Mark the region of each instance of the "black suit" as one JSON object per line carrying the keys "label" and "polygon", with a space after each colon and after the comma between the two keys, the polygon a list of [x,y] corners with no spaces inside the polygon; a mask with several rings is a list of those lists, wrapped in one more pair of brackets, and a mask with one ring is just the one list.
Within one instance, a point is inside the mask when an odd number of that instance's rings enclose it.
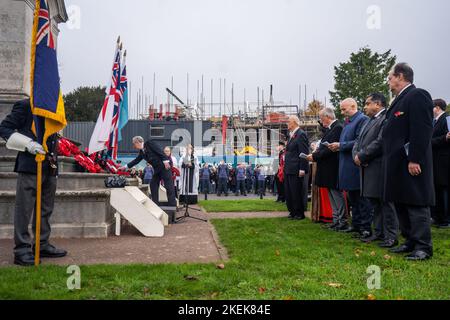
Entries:
{"label": "black suit", "polygon": [[176,209],[175,189],[173,183],[171,169],[167,170],[165,167],[164,162],[172,162],[171,158],[166,156],[161,148],[153,141],[149,140],[144,145],[144,149],[140,151],[137,158],[128,164],[128,168],[132,168],[144,160],[151,164],[154,169],[154,173],[150,185],[152,200],[158,205],[160,205],[159,198],[159,187],[162,179],[164,182],[164,186],[167,192],[168,204],[168,208],[162,208],[171,211],[175,211]]}
{"label": "black suit", "polygon": [[[321,144],[313,155],[314,162],[317,162],[317,172],[315,178],[315,183],[318,187],[332,189],[338,189],[339,183],[338,181],[339,177],[339,153],[333,152],[327,147]],[[336,121],[326,132],[323,137],[321,141],[322,143],[326,142],[331,143],[339,142],[343,127],[342,123]]]}
{"label": "black suit", "polygon": [[357,140],[353,149],[353,158],[358,157],[361,163],[360,171],[361,187],[361,195],[370,200],[374,209],[373,219],[375,226],[375,234],[379,239],[388,240],[397,240],[398,228],[398,221],[396,214],[394,203],[386,203],[382,201],[382,179],[380,179],[382,172],[382,132],[386,117],[386,109],[376,117],[372,117],[366,124]]}
{"label": "black suit", "polygon": [[[393,102],[387,114],[387,119],[383,131],[383,171],[384,188],[383,197],[385,202],[391,202],[395,203],[402,233],[406,240],[405,245],[412,251],[424,251],[431,255],[432,251],[430,206],[435,204],[435,195],[433,181],[432,153],[431,140],[433,128],[433,103],[428,92],[411,85],[402,92]],[[409,173],[408,166],[409,162],[420,163],[422,172],[419,176],[413,176]],[[410,142],[408,156],[404,146]]]}
{"label": "black suit", "polygon": [[[18,102],[14,105],[11,112],[3,121],[0,125],[0,136],[7,141],[13,133],[17,132],[30,138],[36,142],[37,138],[32,131],[33,116],[31,112],[30,100],[26,99]],[[16,161],[14,171],[18,173],[35,174],[37,173],[37,166],[35,156],[27,152],[19,152]],[[57,145],[57,135],[53,135],[48,138],[47,143],[49,150],[49,154],[53,154],[57,161],[57,152],[55,152]],[[43,162],[43,175],[51,174],[49,169],[50,165],[48,159]]]}
{"label": "black suit", "polygon": [[305,207],[304,202],[304,193],[308,190],[303,190],[304,178],[299,178],[300,171],[304,171],[306,175],[309,171],[309,164],[307,160],[300,158],[300,153],[309,154],[309,140],[304,130],[298,129],[294,136],[289,139],[286,149],[284,175],[285,173],[285,194],[287,206],[291,216],[295,217],[304,218]]}
{"label": "black suit", "polygon": [[449,131],[447,125],[447,119],[446,121],[447,114],[443,113],[434,124],[433,134],[432,139],[433,161],[434,183],[436,191],[436,205],[432,209],[432,216],[437,224],[450,224],[448,197],[448,191],[449,183],[448,179],[449,175],[450,157],[450,143],[446,140],[446,136]]}

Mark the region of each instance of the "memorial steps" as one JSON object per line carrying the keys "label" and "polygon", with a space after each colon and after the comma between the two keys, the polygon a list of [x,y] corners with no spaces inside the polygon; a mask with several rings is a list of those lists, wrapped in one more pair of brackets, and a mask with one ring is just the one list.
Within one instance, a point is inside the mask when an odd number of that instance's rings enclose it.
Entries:
{"label": "memorial steps", "polygon": [[[115,224],[114,211],[110,205],[111,191],[105,187],[104,181],[108,174],[92,174],[75,172],[77,168],[74,159],[60,157],[60,174],[58,178],[58,185],[56,194],[54,212],[51,219],[53,237],[62,238],[106,238],[114,233]],[[17,174],[13,172],[16,153],[6,149],[4,141],[0,145],[0,239],[13,239],[13,224],[16,190]],[[138,186],[143,192],[148,193],[148,186],[139,186],[138,179],[128,179],[129,185]]]}

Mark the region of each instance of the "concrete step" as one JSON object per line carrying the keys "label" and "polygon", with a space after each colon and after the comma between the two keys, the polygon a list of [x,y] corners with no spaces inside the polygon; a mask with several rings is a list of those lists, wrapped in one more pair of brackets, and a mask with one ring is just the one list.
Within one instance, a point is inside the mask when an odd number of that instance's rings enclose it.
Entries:
{"label": "concrete step", "polygon": [[13,156],[13,157],[17,156],[17,152],[15,151],[10,150],[6,148],[6,143],[1,137],[0,140],[0,156]]}
{"label": "concrete step", "polygon": [[[79,191],[57,191],[55,200],[55,204],[53,214],[51,218],[52,230],[52,235],[65,238],[104,238],[110,235],[113,231],[112,226],[114,221],[113,216],[113,211],[110,205],[110,199],[111,191],[107,189],[97,189],[99,190]],[[0,239],[9,239],[13,237],[13,226],[15,206],[15,191],[0,191]]]}
{"label": "concrete step", "polygon": [[[74,173],[82,171],[82,168],[76,163],[75,159],[66,157],[59,157],[59,171],[63,173],[63,172],[67,172]],[[0,156],[0,172],[13,172],[15,166],[16,156]]]}
{"label": "concrete step", "polygon": [[[52,237],[65,238],[106,238],[114,233],[114,211],[110,205],[111,189],[93,189],[89,190],[70,191],[58,190],[56,194],[54,210],[51,220],[52,230]],[[0,239],[12,239],[14,227],[13,223],[14,219],[16,191],[9,190],[7,191],[0,191]],[[148,193],[148,186],[142,185],[138,188],[147,195]]]}
{"label": "concrete step", "polygon": [[[104,179],[111,176],[110,174],[97,174],[75,173],[61,173],[58,177],[58,190],[79,190],[100,189],[105,188]],[[15,173],[0,172],[0,190],[15,190],[16,186],[17,174]]]}

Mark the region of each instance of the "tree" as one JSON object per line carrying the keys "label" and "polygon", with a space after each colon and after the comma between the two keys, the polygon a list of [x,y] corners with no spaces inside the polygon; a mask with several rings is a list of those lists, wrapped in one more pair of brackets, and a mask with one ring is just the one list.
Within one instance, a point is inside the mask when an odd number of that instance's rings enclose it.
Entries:
{"label": "tree", "polygon": [[447,111],[446,109],[447,113],[449,113],[450,115],[450,103],[447,107]]}
{"label": "tree", "polygon": [[369,47],[365,47],[360,49],[357,53],[352,53],[348,62],[341,63],[335,67],[335,84],[334,91],[330,91],[331,99],[332,104],[336,107],[337,115],[341,117],[339,105],[342,100],[351,97],[357,101],[360,109],[364,107],[365,101],[368,95],[375,92],[383,93],[387,97],[389,97],[389,89],[387,83],[387,79],[389,72],[396,63],[396,56],[391,55],[391,50],[381,54],[376,52],[373,53]]}
{"label": "tree", "polygon": [[306,116],[313,116],[318,117],[321,110],[325,107],[322,102],[321,102],[317,100],[313,100],[313,101],[309,103],[307,109],[305,113]]}
{"label": "tree", "polygon": [[64,96],[65,107],[66,113],[66,117],[68,121],[96,121],[98,117],[100,111],[103,105],[106,93],[105,94],[106,87],[96,86],[98,87],[79,87],[73,91],[65,95]]}

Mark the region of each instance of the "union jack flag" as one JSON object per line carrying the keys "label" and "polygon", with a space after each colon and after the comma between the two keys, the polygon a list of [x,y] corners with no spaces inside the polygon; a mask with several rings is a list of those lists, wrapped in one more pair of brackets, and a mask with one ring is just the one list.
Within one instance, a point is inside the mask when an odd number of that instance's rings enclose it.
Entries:
{"label": "union jack flag", "polygon": [[114,107],[110,137],[107,147],[108,147],[109,154],[114,160],[117,159],[118,133],[118,126],[120,114],[120,103],[122,99],[121,80],[121,50],[119,50],[113,69],[112,82],[110,91],[110,95],[114,95]]}
{"label": "union jack flag", "polygon": [[39,16],[38,14],[39,19],[38,23],[37,40],[36,44],[39,45],[44,42],[49,48],[56,49],[51,23],[48,4],[47,0],[41,0],[41,7],[39,11]]}

